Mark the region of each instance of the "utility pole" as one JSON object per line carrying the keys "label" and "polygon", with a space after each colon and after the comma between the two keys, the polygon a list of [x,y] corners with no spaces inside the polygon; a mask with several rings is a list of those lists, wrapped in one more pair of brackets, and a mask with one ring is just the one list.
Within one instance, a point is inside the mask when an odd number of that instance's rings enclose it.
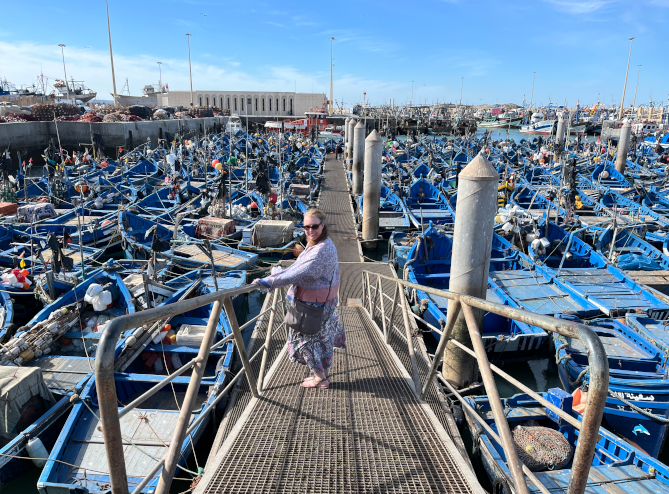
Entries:
{"label": "utility pole", "polygon": [[333,42],[335,38],[333,37],[329,37],[329,38],[331,42],[331,64],[330,91],[330,102],[328,112],[330,116],[333,114],[333,106],[334,102],[333,95]]}
{"label": "utility pole", "polygon": [[190,37],[193,35],[190,33],[186,33],[186,34],[188,41],[189,66],[190,80],[190,91],[191,101],[190,105],[192,109],[194,104],[193,99],[193,95],[192,74],[191,56],[190,45]]}
{"label": "utility pole", "polygon": [[68,101],[70,100],[69,87],[67,79],[64,56],[64,50],[65,44],[61,44],[57,45],[60,46],[62,51],[63,67],[64,67],[65,81],[67,97]]}
{"label": "utility pole", "polygon": [[640,71],[641,65],[640,63],[638,66],[638,72],[636,84],[635,89],[635,91],[633,103],[633,108],[635,108],[635,103],[637,94]]}
{"label": "utility pole", "polygon": [[108,33],[110,50],[110,54],[112,77],[114,101],[114,107],[118,107],[117,93],[115,79],[115,75],[113,57],[112,45],[110,25],[109,11],[108,4],[108,0],[106,0],[106,4],[108,27]]}
{"label": "utility pole", "polygon": [[159,91],[162,92],[162,77],[161,68],[162,62],[157,62],[157,63],[159,66]]}
{"label": "utility pole", "polygon": [[632,49],[634,37],[630,37],[629,39],[631,43],[630,44],[630,49],[629,51],[627,67],[625,79],[624,88],[622,96],[618,119],[622,119],[626,89],[628,75]]}

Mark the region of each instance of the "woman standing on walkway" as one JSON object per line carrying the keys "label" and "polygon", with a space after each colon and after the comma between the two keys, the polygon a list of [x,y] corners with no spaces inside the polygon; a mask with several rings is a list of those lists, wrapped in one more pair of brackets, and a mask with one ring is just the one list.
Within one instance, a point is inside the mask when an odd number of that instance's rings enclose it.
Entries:
{"label": "woman standing on walkway", "polygon": [[273,268],[271,276],[253,281],[265,288],[276,289],[291,285],[286,298],[288,304],[293,304],[295,299],[301,301],[312,307],[324,307],[320,330],[314,335],[306,335],[289,328],[288,337],[288,345],[289,357],[292,362],[307,365],[312,373],[301,385],[310,388],[326,388],[330,385],[329,371],[332,365],[334,347],[345,349],[346,336],[337,311],[339,280],[338,252],[329,236],[325,221],[326,215],[318,209],[311,209],[304,215],[304,225],[308,243],[306,249],[300,255],[294,264],[286,269],[278,267]]}

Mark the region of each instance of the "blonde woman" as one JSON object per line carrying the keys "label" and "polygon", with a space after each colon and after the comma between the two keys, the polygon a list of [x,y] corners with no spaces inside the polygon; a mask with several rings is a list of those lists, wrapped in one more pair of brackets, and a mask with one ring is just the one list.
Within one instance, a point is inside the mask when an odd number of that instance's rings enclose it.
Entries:
{"label": "blonde woman", "polygon": [[336,248],[329,236],[325,221],[327,216],[319,209],[311,209],[304,215],[304,228],[309,243],[293,265],[285,269],[275,267],[270,276],[253,281],[268,289],[276,289],[291,285],[287,295],[287,302],[292,303],[296,299],[316,307],[325,306],[320,332],[312,335],[306,335],[289,328],[288,341],[289,358],[292,362],[308,366],[311,372],[309,377],[301,384],[305,388],[327,388],[330,383],[329,371],[332,365],[334,347],[345,349],[346,343],[346,336],[337,311],[339,280],[339,268]]}

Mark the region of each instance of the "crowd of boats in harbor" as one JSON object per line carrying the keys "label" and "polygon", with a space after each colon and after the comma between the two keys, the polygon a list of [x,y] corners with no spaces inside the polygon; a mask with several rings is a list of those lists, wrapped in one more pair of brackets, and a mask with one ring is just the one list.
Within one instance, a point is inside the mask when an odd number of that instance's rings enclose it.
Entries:
{"label": "crowd of boats in harbor", "polygon": [[[0,352],[6,400],[0,454],[0,485],[5,485],[30,468],[41,468],[38,487],[41,492],[106,492],[109,488],[94,372],[97,342],[110,319],[223,289],[241,286],[279,261],[294,259],[304,247],[303,214],[319,200],[325,159],[343,146],[336,131],[316,139],[273,126],[263,133],[246,133],[238,119],[232,119],[227,131],[142,145],[114,159],[86,152],[46,150],[43,172],[23,165],[15,179],[6,174],[0,187],[0,263],[2,267]],[[482,136],[424,136],[384,140],[378,232],[388,241],[390,261],[405,280],[430,288],[449,289],[459,174],[476,156],[486,157],[500,176],[486,300],[589,325],[604,343],[610,367],[609,394],[594,464],[609,479],[628,478],[629,485],[669,493],[669,468],[658,459],[665,452],[669,421],[669,338],[665,324],[669,319],[669,285],[658,273],[669,271],[669,135],[640,136],[625,155],[623,171],[616,170],[618,148],[609,141],[569,140],[566,125],[557,136],[495,140],[488,131]],[[124,332],[115,348],[116,392],[123,408],[197,355],[212,307],[206,306],[157,323]],[[582,412],[590,376],[585,348],[575,339],[551,335],[530,324],[487,313],[481,331],[486,352],[497,365],[545,357],[556,358],[562,388],[541,395],[577,420]],[[172,435],[189,379],[182,375],[131,411],[122,414],[128,481],[135,486],[151,473]],[[199,422],[180,448],[182,469],[208,425],[226,404],[218,395],[227,383],[235,352],[229,315],[222,311],[199,393],[194,415]],[[565,456],[540,474],[548,485],[566,485],[569,455],[578,439],[577,429],[525,394],[504,400],[509,424],[557,430]],[[510,493],[502,446],[475,416],[494,427],[486,396],[470,396],[462,403],[475,448],[496,491]],[[447,299],[419,290],[409,290],[402,295],[422,322],[424,336],[438,341],[447,317]],[[363,197],[352,193],[353,216],[362,224]],[[147,493],[158,484],[157,474],[143,490]],[[605,490],[606,480],[591,487]],[[238,309],[243,295],[232,301]]]}

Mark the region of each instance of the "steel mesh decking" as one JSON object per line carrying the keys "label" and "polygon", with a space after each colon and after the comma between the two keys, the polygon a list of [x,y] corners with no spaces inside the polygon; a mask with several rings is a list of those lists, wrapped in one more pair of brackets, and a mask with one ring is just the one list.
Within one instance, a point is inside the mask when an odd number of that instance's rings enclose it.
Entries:
{"label": "steel mesh decking", "polygon": [[356,228],[351,208],[350,195],[348,191],[345,171],[342,163],[335,160],[333,155],[327,155],[325,159],[323,176],[324,180],[318,203],[319,208],[326,213],[329,233],[337,249],[340,262],[361,262],[358,245]]}
{"label": "steel mesh decking", "polygon": [[305,493],[338,492],[392,492],[396,493],[471,492],[471,488],[460,468],[441,439],[424,409],[418,402],[405,378],[365,312],[359,308],[341,307],[341,316],[347,332],[348,348],[346,352],[336,351],[332,373],[332,383],[327,390],[304,389],[298,385],[307,374],[305,368],[292,364],[284,357],[265,391],[207,485],[198,486],[197,492],[238,493],[276,492]]}

